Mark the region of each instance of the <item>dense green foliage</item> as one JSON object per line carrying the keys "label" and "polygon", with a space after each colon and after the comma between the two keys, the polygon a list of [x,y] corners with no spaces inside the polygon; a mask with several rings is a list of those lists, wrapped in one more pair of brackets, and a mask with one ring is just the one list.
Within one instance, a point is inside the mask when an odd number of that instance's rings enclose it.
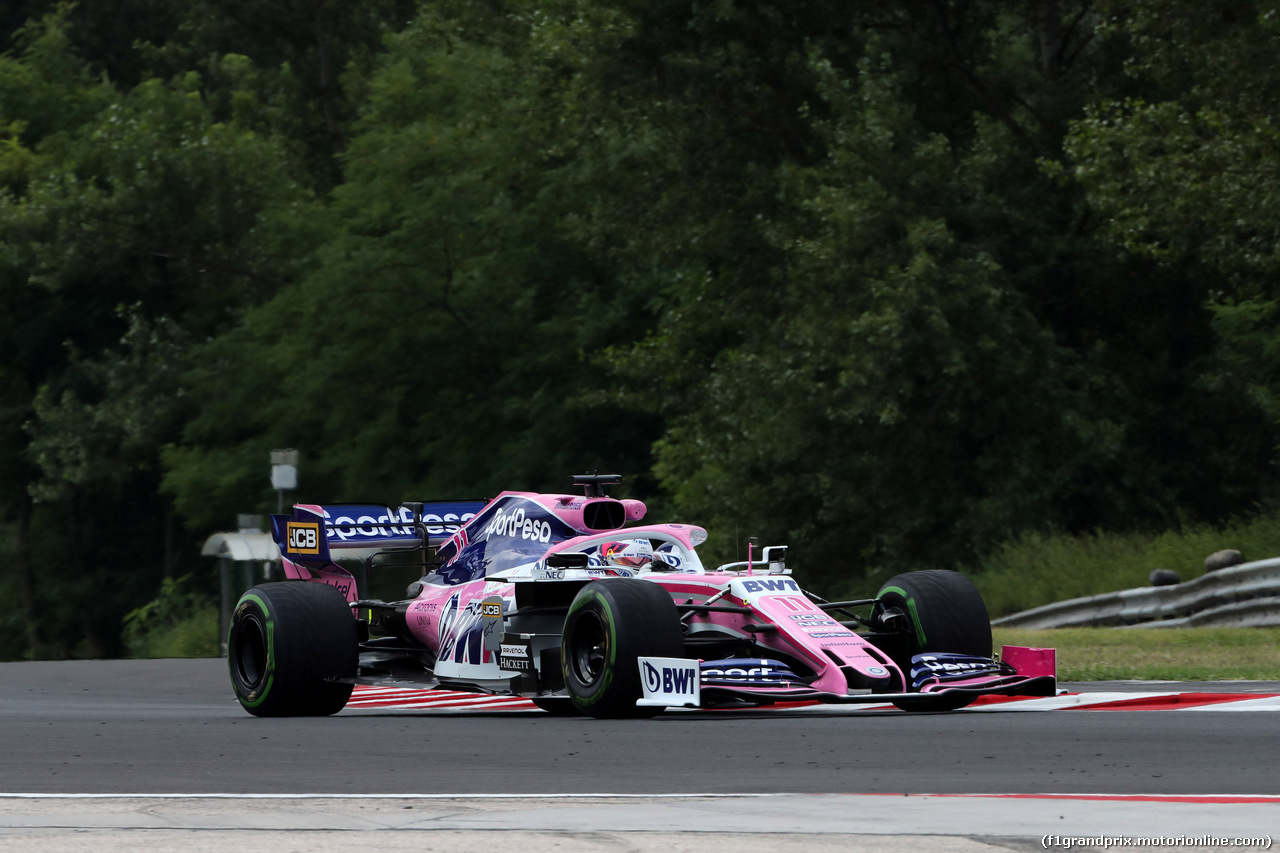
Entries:
{"label": "dense green foliage", "polygon": [[199,592],[190,575],[177,579],[164,579],[158,597],[125,615],[123,625],[123,639],[129,656],[141,658],[197,657],[215,657],[221,652],[218,636],[218,610],[215,602],[207,595]]}
{"label": "dense green foliage", "polygon": [[266,454],[283,446],[302,451],[300,500],[471,498],[507,488],[559,489],[576,470],[617,470],[658,515],[710,527],[709,559],[733,556],[747,535],[788,544],[806,584],[831,590],[916,567],[978,565],[1048,532],[1153,534],[1183,526],[1207,528],[1275,507],[1280,419],[1277,161],[1277,1],[917,0],[854,4],[817,0],[588,0],[122,1],[111,8],[22,0],[0,14],[0,523],[0,657],[123,654],[122,620],[182,573],[209,589],[216,573],[197,556],[199,542],[241,513],[273,510]]}

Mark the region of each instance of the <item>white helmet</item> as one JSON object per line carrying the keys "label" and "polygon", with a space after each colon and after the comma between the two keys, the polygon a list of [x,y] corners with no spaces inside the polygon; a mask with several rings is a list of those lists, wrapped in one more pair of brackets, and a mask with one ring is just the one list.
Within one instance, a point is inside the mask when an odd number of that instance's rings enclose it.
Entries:
{"label": "white helmet", "polygon": [[643,570],[655,559],[651,543],[646,539],[636,539],[607,542],[601,545],[599,549],[599,555],[605,564],[636,570]]}

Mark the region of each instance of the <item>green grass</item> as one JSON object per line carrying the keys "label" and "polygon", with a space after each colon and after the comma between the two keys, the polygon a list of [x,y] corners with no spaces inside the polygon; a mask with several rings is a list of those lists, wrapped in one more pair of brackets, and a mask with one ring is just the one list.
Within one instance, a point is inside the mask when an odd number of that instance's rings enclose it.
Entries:
{"label": "green grass", "polygon": [[190,575],[175,580],[166,578],[156,599],[131,612],[125,617],[123,636],[131,658],[211,657],[220,655],[221,639],[218,634],[219,610],[209,595],[198,592]]}
{"label": "green grass", "polygon": [[1210,554],[1229,547],[1241,551],[1246,561],[1280,556],[1280,519],[1268,516],[1234,524],[1224,528],[1190,527],[1157,535],[1100,533],[1080,536],[1031,534],[998,549],[974,571],[966,571],[978,587],[993,618],[1058,601],[1148,585],[1150,570],[1163,567],[1178,572],[1184,582],[1203,575],[1203,560]]}
{"label": "green grass", "polygon": [[996,649],[1005,644],[1057,649],[1058,679],[1065,681],[1123,680],[1166,680],[1189,681],[1227,680],[1280,680],[1280,628],[1193,628],[1157,629],[1079,628],[1039,630],[995,628],[993,632]]}
{"label": "green grass", "polygon": [[[1164,567],[1178,572],[1184,582],[1202,575],[1205,556],[1228,547],[1241,551],[1246,561],[1280,556],[1280,518],[1265,516],[1219,528],[1191,527],[1159,534],[1030,535],[996,550],[976,572],[967,572],[980,590],[993,618],[1061,600],[1147,586],[1150,570]],[[1156,629],[1082,628],[1043,630],[995,628],[996,643],[1057,648],[1059,679],[1071,681],[1108,680],[1280,680],[1280,628],[1194,628]]]}

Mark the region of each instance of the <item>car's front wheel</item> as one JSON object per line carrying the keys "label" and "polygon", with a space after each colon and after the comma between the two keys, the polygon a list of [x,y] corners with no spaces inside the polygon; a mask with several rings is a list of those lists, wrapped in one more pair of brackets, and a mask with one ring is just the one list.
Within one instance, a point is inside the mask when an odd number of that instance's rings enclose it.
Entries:
{"label": "car's front wheel", "polygon": [[616,718],[651,716],[661,711],[661,707],[636,706],[643,693],[637,657],[680,657],[683,653],[683,637],[678,612],[669,593],[660,586],[643,580],[608,579],[590,582],[580,590],[571,605],[563,630],[561,661],[565,685],[575,707],[582,713],[599,718]]}
{"label": "car's front wheel", "polygon": [[[896,662],[909,680],[913,655],[931,652],[945,652],[987,657],[992,654],[992,635],[988,613],[980,594],[969,579],[953,570],[927,570],[906,573],[891,578],[881,589],[877,597],[877,612],[894,611],[904,622],[909,635],[906,654]],[[973,696],[923,695],[893,702],[898,708],[910,711],[941,711],[954,710],[974,702]]]}
{"label": "car's front wheel", "polygon": [[228,661],[232,684],[242,708],[258,717],[331,715],[344,708],[353,690],[351,683],[336,682],[329,679],[355,676],[358,663],[358,639],[356,623],[344,596],[332,587],[320,583],[295,581],[265,584],[249,589],[240,599],[233,614],[228,636]]}

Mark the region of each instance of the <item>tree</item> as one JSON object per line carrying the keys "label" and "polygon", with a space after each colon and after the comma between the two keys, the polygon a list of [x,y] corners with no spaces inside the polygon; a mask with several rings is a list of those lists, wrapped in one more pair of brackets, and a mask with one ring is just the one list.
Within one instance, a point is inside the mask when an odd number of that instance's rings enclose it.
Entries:
{"label": "tree", "polygon": [[[671,425],[658,446],[658,474],[683,514],[733,528],[790,537],[799,558],[832,581],[870,569],[970,563],[1000,540],[1032,528],[1088,529],[1176,524],[1182,517],[1218,519],[1269,494],[1262,424],[1227,393],[1200,383],[1213,339],[1207,315],[1195,309],[1195,281],[1139,257],[1110,253],[1079,187],[1055,183],[1039,164],[1058,154],[1069,121],[1094,97],[1125,94],[1117,43],[1094,41],[1092,4],[947,4],[902,2],[840,16],[818,3],[784,23],[764,3],[705,12],[676,2],[637,12],[582,89],[607,92],[614,109],[593,102],[600,124],[633,138],[631,173],[646,176],[640,193],[619,192],[593,209],[596,240],[667,280],[657,333],[617,359],[636,400],[663,395]],[[1220,453],[1202,436],[1248,424],[1229,452]],[[740,126],[731,142],[714,130]],[[764,25],[745,38],[743,20]]]}
{"label": "tree", "polygon": [[[8,534],[6,568],[16,589],[26,649],[39,654],[47,634],[41,627],[32,541],[33,503],[27,487],[38,474],[26,451],[27,437],[22,426],[32,415],[32,402],[38,386],[52,373],[59,359],[60,322],[71,314],[59,310],[58,301],[29,286],[25,274],[25,246],[10,245],[0,255],[0,460],[0,530]],[[111,89],[93,80],[69,52],[63,17],[55,15],[30,24],[15,35],[22,53],[0,55],[0,179],[3,183],[0,203],[10,204],[21,195],[48,160],[39,148],[73,129],[109,102]]]}
{"label": "tree", "polygon": [[[216,122],[197,90],[198,80],[146,81],[125,94],[92,79],[69,50],[62,19],[55,16],[35,27],[24,55],[0,66],[0,110],[15,135],[6,157],[7,192],[0,198],[0,293],[6,305],[8,396],[4,436],[18,469],[5,502],[12,523],[31,654],[66,653],[81,640],[79,654],[108,654],[117,647],[121,616],[175,564],[179,537],[170,511],[157,491],[159,448],[173,438],[185,415],[177,375],[186,346],[215,332],[241,306],[267,297],[293,262],[279,253],[287,239],[269,225],[270,212],[309,201],[292,177],[293,166],[278,146],[233,123]],[[51,568],[35,569],[33,556],[55,548],[65,556]],[[5,79],[30,83],[40,100]]]}
{"label": "tree", "polygon": [[1073,176],[1088,189],[1090,201],[1107,219],[1108,232],[1121,245],[1169,264],[1198,263],[1209,265],[1229,278],[1217,286],[1248,286],[1280,265],[1276,237],[1280,230],[1280,207],[1275,191],[1280,175],[1274,165],[1280,148],[1275,105],[1280,83],[1271,58],[1280,42],[1280,6],[1271,2],[1232,2],[1208,8],[1198,3],[1149,3],[1108,5],[1104,34],[1130,46],[1131,58],[1126,67],[1146,96],[1102,99],[1074,124],[1066,146]]}
{"label": "tree", "polygon": [[[237,91],[252,93],[257,104],[253,112],[256,129],[279,139],[303,162],[316,190],[325,191],[340,180],[340,162],[359,108],[359,98],[348,92],[347,77],[369,71],[385,40],[414,17],[415,0],[368,0],[356,4],[331,0],[286,0],[282,2],[211,0],[176,3],[166,0],[133,0],[158,4],[162,19],[177,19],[176,25],[162,32],[146,32],[147,39],[130,65],[167,79],[194,70],[201,72],[203,91],[221,119],[237,109]],[[247,67],[227,65],[226,56],[244,57]],[[86,28],[86,37],[97,28]]]}
{"label": "tree", "polygon": [[[1158,295],[1176,305],[1185,325],[1214,330],[1199,341],[1198,384],[1205,398],[1236,413],[1227,428],[1234,437],[1224,455],[1226,476],[1243,484],[1253,471],[1273,472],[1275,459],[1266,452],[1277,444],[1275,425],[1280,422],[1280,359],[1276,348],[1278,291],[1274,283],[1280,266],[1280,175],[1274,165],[1280,157],[1276,104],[1280,83],[1272,58],[1280,42],[1280,9],[1273,1],[1215,4],[1149,2],[1104,5],[1103,35],[1128,51],[1127,68],[1133,94],[1101,99],[1073,124],[1065,143],[1066,161],[1056,171],[1081,183],[1112,244],[1157,262],[1161,277],[1177,284]],[[1254,495],[1274,500],[1274,492],[1257,490]]]}
{"label": "tree", "polygon": [[270,447],[292,446],[304,451],[301,493],[309,500],[387,500],[490,494],[504,488],[557,486],[573,471],[621,467],[643,470],[655,419],[643,415],[626,417],[589,399],[604,373],[582,354],[638,336],[635,295],[613,286],[606,258],[593,258],[567,236],[581,197],[573,185],[578,164],[559,149],[558,114],[529,51],[530,22],[515,15],[486,13],[466,5],[428,10],[397,37],[367,85],[371,100],[349,144],[346,173],[325,220],[334,232],[310,273],[195,354],[193,378],[203,410],[167,457],[167,484],[192,522],[267,501],[262,464]]}

